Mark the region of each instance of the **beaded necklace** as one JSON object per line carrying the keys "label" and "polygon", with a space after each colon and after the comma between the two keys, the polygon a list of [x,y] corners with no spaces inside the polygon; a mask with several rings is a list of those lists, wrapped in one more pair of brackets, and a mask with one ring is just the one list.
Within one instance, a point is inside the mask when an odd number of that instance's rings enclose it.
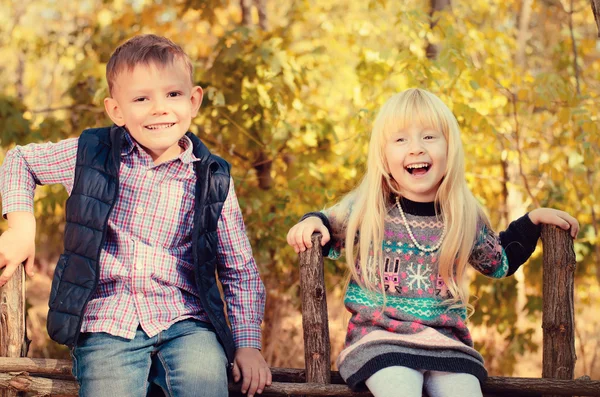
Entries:
{"label": "beaded necklace", "polygon": [[440,247],[442,243],[445,236],[446,230],[445,224],[443,228],[441,237],[436,245],[430,247],[426,247],[417,242],[417,241],[413,234],[405,215],[403,210],[400,204],[399,198],[400,197],[396,196],[396,204],[399,210],[402,219],[410,237],[412,241],[418,249],[424,252],[428,252],[428,253],[437,251]]}

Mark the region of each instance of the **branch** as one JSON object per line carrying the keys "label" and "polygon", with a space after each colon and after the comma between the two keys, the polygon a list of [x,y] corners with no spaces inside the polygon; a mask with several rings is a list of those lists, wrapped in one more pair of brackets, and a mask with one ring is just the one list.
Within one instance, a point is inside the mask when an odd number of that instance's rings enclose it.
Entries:
{"label": "branch", "polygon": [[205,142],[209,143],[214,146],[222,148],[225,151],[236,156],[237,157],[247,162],[251,161],[249,158],[242,154],[230,148],[230,149],[226,148],[223,144],[213,139],[204,133],[201,139]]}
{"label": "branch", "polygon": [[242,25],[245,26],[251,26],[251,0],[240,0],[240,6],[242,14]]}
{"label": "branch", "polygon": [[568,14],[568,21],[571,41],[573,54],[573,62],[575,77],[576,84],[576,88],[578,96],[581,95],[580,82],[579,76],[578,59],[577,48],[574,34],[573,23],[573,0],[570,0],[570,10]]}
{"label": "branch", "polygon": [[81,104],[77,104],[75,105],[68,105],[56,107],[47,108],[30,110],[33,114],[42,113],[46,113],[63,110],[72,110],[70,111],[83,110],[88,111],[96,113],[103,113],[105,110],[96,106]]}
{"label": "branch", "polygon": [[600,38],[600,0],[590,0],[593,13],[596,23],[598,31],[598,38]]}
{"label": "branch", "polygon": [[513,117],[515,124],[516,152],[517,150],[518,158],[519,173],[523,181],[526,190],[529,196],[536,206],[540,207],[539,202],[536,197],[532,194],[527,178],[524,173],[522,163],[522,153],[520,145],[519,128],[519,124],[517,111],[516,96],[515,94],[511,93],[511,101],[513,105]]}
{"label": "branch", "polygon": [[268,22],[266,6],[266,0],[254,0],[254,3],[256,8],[258,12],[259,22],[259,26],[263,31],[267,31],[268,29]]}
{"label": "branch", "polygon": [[[597,240],[594,245],[596,258],[596,278],[600,283],[600,245]],[[591,209],[592,225],[596,239],[598,239],[599,226],[598,225],[598,219],[593,205],[590,206]],[[592,171],[588,167],[587,174],[588,182],[592,188],[594,186],[593,181],[594,180]]]}
{"label": "branch", "polygon": [[223,112],[220,114],[240,130],[244,135],[257,144],[262,148],[264,148],[267,146],[262,142],[258,139],[259,138],[253,136],[248,130],[238,123],[225,112]]}

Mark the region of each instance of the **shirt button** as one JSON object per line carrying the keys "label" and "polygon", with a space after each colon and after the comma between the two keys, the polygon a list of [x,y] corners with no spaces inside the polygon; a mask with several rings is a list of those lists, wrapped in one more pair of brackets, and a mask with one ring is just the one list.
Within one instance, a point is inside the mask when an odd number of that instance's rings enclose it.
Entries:
{"label": "shirt button", "polygon": [[144,294],[142,293],[137,293],[136,295],[139,300],[140,298],[140,300],[144,298]]}
{"label": "shirt button", "polygon": [[140,206],[139,205],[136,209],[137,214],[143,214],[144,212],[144,207]]}
{"label": "shirt button", "polygon": [[146,177],[151,178],[153,176],[154,172],[152,170],[148,170],[146,173]]}

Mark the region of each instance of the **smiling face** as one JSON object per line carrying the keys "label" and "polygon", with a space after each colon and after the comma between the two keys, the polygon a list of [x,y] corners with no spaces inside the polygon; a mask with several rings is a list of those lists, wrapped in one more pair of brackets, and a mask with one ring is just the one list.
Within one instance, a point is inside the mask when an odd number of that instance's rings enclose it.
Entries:
{"label": "smiling face", "polygon": [[385,144],[384,151],[388,169],[401,195],[410,200],[420,202],[429,202],[434,201],[437,191],[446,172],[448,144],[443,133],[431,127],[424,127],[415,123],[410,123],[404,128],[396,132],[391,133]]}
{"label": "smiling face", "polygon": [[146,64],[138,64],[130,70],[124,70],[117,75],[115,80],[111,98],[105,98],[105,107],[108,114],[114,123],[120,126],[125,126],[133,138],[153,158],[155,165],[177,157],[182,150],[178,142],[188,130],[190,126],[192,118],[196,116],[202,100],[202,89],[198,86],[192,86],[190,79],[190,72],[182,60],[174,59],[172,63],[166,65]]}

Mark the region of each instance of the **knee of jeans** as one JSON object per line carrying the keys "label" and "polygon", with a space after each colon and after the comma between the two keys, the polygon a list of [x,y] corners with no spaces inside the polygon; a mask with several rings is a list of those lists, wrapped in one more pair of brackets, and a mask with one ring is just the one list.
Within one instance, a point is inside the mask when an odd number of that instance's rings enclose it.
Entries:
{"label": "knee of jeans", "polygon": [[219,385],[220,384],[227,383],[227,368],[219,363],[214,363],[215,365],[204,366],[200,366],[193,368],[187,367],[182,369],[185,377],[189,379],[193,379],[199,381],[204,385],[211,384]]}
{"label": "knee of jeans", "polygon": [[187,395],[185,391],[192,390],[202,390],[202,393],[193,395],[208,396],[215,396],[226,395],[227,391],[227,372],[225,367],[219,363],[211,363],[203,362],[196,365],[181,365],[170,368],[166,371],[164,380],[172,395]]}

